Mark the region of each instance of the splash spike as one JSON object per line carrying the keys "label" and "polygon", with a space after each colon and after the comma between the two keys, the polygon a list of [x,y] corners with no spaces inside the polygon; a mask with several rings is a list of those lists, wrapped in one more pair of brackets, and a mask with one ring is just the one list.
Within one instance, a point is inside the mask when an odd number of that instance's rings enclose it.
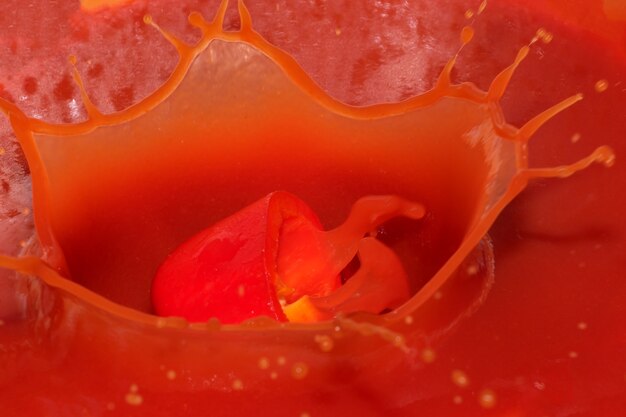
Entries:
{"label": "splash spike", "polygon": [[96,120],[101,119],[103,115],[91,100],[87,93],[81,76],[76,66],[77,62],[77,59],[75,55],[69,55],[68,61],[72,67],[72,75],[75,83],[79,89],[83,105],[88,115],[91,120]]}
{"label": "splash spike", "polygon": [[583,95],[579,93],[565,99],[535,116],[527,122],[520,128],[517,136],[520,141],[527,142],[535,133],[539,128],[558,114],[575,104],[583,99]]}
{"label": "splash spike", "polygon": [[497,75],[492,82],[489,88],[487,96],[489,101],[495,102],[502,98],[507,89],[507,88],[512,77],[522,61],[526,58],[529,52],[529,46],[523,46],[518,52],[514,62]]}
{"label": "splash spike", "polygon": [[250,13],[248,9],[243,0],[238,0],[238,10],[240,18],[241,24],[241,31],[248,30],[252,30],[252,18]]}

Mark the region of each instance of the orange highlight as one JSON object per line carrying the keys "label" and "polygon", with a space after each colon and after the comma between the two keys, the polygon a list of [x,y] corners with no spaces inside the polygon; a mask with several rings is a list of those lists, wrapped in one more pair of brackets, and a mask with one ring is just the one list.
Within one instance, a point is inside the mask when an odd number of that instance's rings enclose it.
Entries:
{"label": "orange highlight", "polygon": [[81,10],[88,12],[96,12],[106,8],[114,8],[121,7],[132,2],[134,0],[80,0],[80,6]]}

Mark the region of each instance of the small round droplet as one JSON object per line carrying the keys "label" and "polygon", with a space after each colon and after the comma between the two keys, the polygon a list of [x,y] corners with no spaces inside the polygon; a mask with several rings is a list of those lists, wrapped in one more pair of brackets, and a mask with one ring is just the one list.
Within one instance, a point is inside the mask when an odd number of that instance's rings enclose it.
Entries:
{"label": "small round droplet", "polygon": [[463,402],[463,398],[459,395],[455,395],[453,398],[453,403],[458,405],[462,403]]}
{"label": "small round droplet", "polygon": [[286,363],[286,358],[283,356],[279,356],[277,359],[277,364],[280,366],[284,366]]}
{"label": "small round droplet", "polygon": [[608,81],[604,79],[603,79],[596,81],[594,88],[596,92],[601,93],[607,90],[608,88]]}
{"label": "small round droplet", "polygon": [[582,321],[577,324],[577,328],[580,330],[586,330],[588,328],[588,324],[585,322]]}
{"label": "small round droplet", "polygon": [[413,324],[414,321],[413,316],[409,315],[407,315],[404,319],[405,324],[409,325]]}
{"label": "small round droplet", "polygon": [[240,379],[236,379],[232,382],[232,386],[233,390],[238,391],[244,390],[243,389],[243,383]]}
{"label": "small round droplet", "polygon": [[175,371],[173,370],[168,370],[166,373],[166,378],[170,380],[174,380],[175,379],[177,375]]}
{"label": "small round droplet", "polygon": [[138,392],[138,387],[135,383],[130,386],[129,394],[128,392],[125,396],[125,400],[127,404],[134,406],[138,406],[142,404],[143,402],[143,398]]}
{"label": "small round droplet", "polygon": [[568,353],[568,357],[571,359],[576,359],[578,357],[578,353],[575,351],[571,351]]}
{"label": "small round droplet", "polygon": [[574,133],[570,139],[572,143],[577,143],[581,138],[581,134],[579,133]]}
{"label": "small round droplet", "polygon": [[464,388],[462,387],[467,387],[469,384],[469,379],[466,374],[462,371],[457,369],[453,371],[451,377],[453,382],[458,386]]}
{"label": "small round droplet", "polygon": [[421,356],[422,361],[426,363],[432,363],[436,360],[436,355],[435,351],[429,348],[427,348],[422,351]]}
{"label": "small round droplet", "polygon": [[493,408],[496,404],[496,397],[495,392],[489,389],[485,389],[480,393],[479,398],[479,404],[484,408],[489,409]]}
{"label": "small round droplet", "polygon": [[303,379],[308,375],[309,369],[308,365],[302,362],[298,362],[293,365],[291,370],[291,374],[294,379],[298,379],[299,380]]}
{"label": "small round droplet", "polygon": [[330,336],[326,335],[316,335],[315,337],[315,341],[318,345],[321,351],[326,352],[330,352],[334,347],[334,342],[332,338]]}
{"label": "small round droplet", "polygon": [[143,16],[143,22],[147,25],[151,25],[153,22],[152,16],[148,14],[147,14]]}
{"label": "small round droplet", "polygon": [[266,357],[261,357],[258,362],[259,369],[266,370],[270,367],[270,360]]}
{"label": "small round droplet", "polygon": [[278,376],[277,372],[274,371],[270,373],[270,377],[272,380],[276,380],[278,377]]}

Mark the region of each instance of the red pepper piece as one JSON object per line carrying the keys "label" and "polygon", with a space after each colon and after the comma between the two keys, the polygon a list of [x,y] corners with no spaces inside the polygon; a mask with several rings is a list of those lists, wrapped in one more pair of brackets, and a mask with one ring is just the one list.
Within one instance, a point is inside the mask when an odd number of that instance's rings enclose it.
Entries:
{"label": "red pepper piece", "polygon": [[156,314],[163,316],[181,316],[192,322],[204,321],[214,317],[225,323],[237,323],[248,318],[265,315],[280,321],[287,320],[280,305],[275,282],[275,260],[280,229],[285,219],[302,220],[321,228],[318,218],[302,201],[287,193],[277,192],[269,195],[194,236],[179,247],[167,258],[158,271],[152,286],[152,301]]}
{"label": "red pepper piece", "polygon": [[[306,204],[294,196],[284,192],[275,192],[190,239],[169,256],[159,270],[153,283],[152,296],[156,313],[165,316],[181,316],[191,321],[203,321],[214,317],[225,323],[237,323],[249,318],[264,315],[280,321],[288,320],[281,305],[285,305],[290,321],[310,321],[330,318],[338,312],[366,311],[378,312],[408,298],[407,280],[400,261],[392,251],[373,238],[364,238],[365,234],[391,218],[401,215],[417,219],[424,215],[423,206],[392,196],[365,197],[356,202],[346,222],[338,228],[328,232],[322,231],[318,218]],[[359,251],[362,268],[342,288],[339,274]]]}

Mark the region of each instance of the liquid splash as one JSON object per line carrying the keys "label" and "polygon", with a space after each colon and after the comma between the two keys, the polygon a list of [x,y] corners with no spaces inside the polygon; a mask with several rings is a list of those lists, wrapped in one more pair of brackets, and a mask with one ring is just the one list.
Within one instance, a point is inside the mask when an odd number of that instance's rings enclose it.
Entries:
{"label": "liquid splash", "polygon": [[[291,81],[278,80],[277,85],[285,87],[271,89],[283,95],[297,95],[300,90],[313,99],[316,113],[322,110],[325,116],[350,121],[350,131],[356,122],[369,123],[368,130],[373,126],[378,134],[393,129],[402,130],[413,122],[409,117],[403,120],[404,114],[426,112],[419,122],[431,116],[429,109],[454,115],[466,110],[473,113],[461,131],[465,134],[463,140],[453,137],[462,148],[448,147],[444,153],[450,155],[457,149],[468,149],[473,166],[482,168],[482,176],[475,180],[474,189],[484,189],[465,212],[469,213],[461,244],[433,277],[405,306],[385,316],[367,318],[368,323],[387,326],[396,324],[410,315],[419,315],[419,308],[436,294],[481,240],[500,211],[534,178],[568,176],[594,162],[612,163],[614,154],[607,148],[600,148],[586,159],[561,167],[541,169],[528,169],[528,141],[535,131],[552,116],[581,99],[576,95],[541,114],[519,129],[506,124],[499,109],[498,102],[516,68],[529,51],[523,47],[514,64],[499,75],[487,92],[481,92],[469,84],[453,85],[450,80],[454,59],[446,66],[435,88],[428,93],[401,103],[358,108],[343,105],[329,97],[315,85],[288,55],[268,44],[254,32],[245,9],[241,5],[242,28],[240,33],[222,32],[223,14],[219,14],[212,22],[206,22],[198,15],[192,15],[190,22],[203,30],[204,38],[199,45],[190,48],[169,34],[163,33],[181,53],[181,60],[170,81],[145,101],[121,113],[110,115],[102,115],[84,94],[84,100],[90,119],[85,123],[69,126],[53,125],[27,118],[6,101],[1,105],[9,115],[28,157],[33,173],[37,227],[46,262],[62,270],[67,268],[52,218],[69,206],[53,209],[51,202],[56,194],[57,203],[69,195],[57,194],[46,177],[52,178],[49,159],[40,156],[59,146],[59,142],[81,137],[82,142],[91,143],[98,132],[95,128],[140,120],[140,115],[148,110],[155,111],[163,102],[172,107],[179,103],[175,95],[185,90],[183,78],[205,73],[210,60],[201,60],[205,53],[215,60],[230,54],[233,46],[248,62],[263,61],[266,54],[282,68],[277,74],[288,73]],[[113,303],[67,280],[35,258],[14,259],[1,257],[2,265],[30,274],[40,276],[49,286],[62,289],[72,300],[74,295],[80,300],[77,305],[90,306],[113,316],[113,321],[126,320],[156,328],[185,329],[188,325],[175,320],[159,319]],[[316,328],[298,328],[307,331],[335,331],[331,324]],[[110,143],[103,142],[98,152],[115,150]],[[192,328],[215,330],[216,326],[209,324]],[[258,73],[272,72],[262,62]],[[267,330],[277,326],[268,322],[259,327]],[[467,43],[471,37],[464,30],[464,39]],[[131,138],[137,131],[129,127]],[[233,113],[242,114],[234,109],[225,109]],[[398,150],[407,142],[398,142]],[[271,145],[281,145],[280,141],[270,142]],[[146,143],[154,138],[147,134]],[[46,137],[54,135],[65,136],[61,138]],[[393,127],[398,122],[403,129]],[[259,323],[247,329],[253,331]],[[258,123],[253,134],[258,134]],[[330,141],[322,144],[330,147]],[[252,93],[260,93],[251,88]]]}
{"label": "liquid splash", "polygon": [[[439,289],[485,235],[500,211],[534,178],[567,177],[597,161],[610,167],[614,158],[610,148],[601,147],[587,157],[573,164],[542,169],[528,167],[528,141],[541,126],[557,114],[583,98],[577,94],[549,108],[519,128],[506,124],[498,104],[517,67],[528,54],[530,46],[523,47],[513,63],[495,78],[486,93],[469,84],[452,84],[450,76],[457,57],[448,62],[432,90],[403,102],[362,107],[347,106],[324,93],[302,70],[292,57],[270,44],[254,31],[247,9],[240,2],[241,29],[237,33],[222,30],[227,2],[223,2],[214,20],[208,23],[197,12],[190,15],[189,22],[203,32],[203,39],[193,47],[162,30],[146,15],[145,22],[157,28],[179,53],[180,61],[170,80],[145,100],[122,112],[104,115],[91,102],[76,71],[75,75],[89,119],[73,125],[57,125],[26,117],[11,103],[3,100],[2,107],[9,116],[27,157],[32,172],[36,226],[44,260],[63,275],[69,270],[57,235],[86,226],[76,223],[76,210],[84,210],[84,199],[97,199],[88,190],[95,181],[102,187],[121,188],[129,180],[116,172],[128,172],[137,161],[124,152],[129,148],[158,168],[145,167],[133,180],[139,182],[139,176],[151,181],[163,171],[173,171],[176,166],[187,165],[188,177],[177,181],[192,181],[192,175],[214,175],[217,169],[230,172],[222,161],[192,158],[193,153],[201,154],[207,145],[202,136],[228,137],[230,126],[237,118],[250,119],[251,128],[244,128],[226,144],[211,140],[212,155],[237,154],[237,158],[227,162],[241,164],[246,157],[249,168],[263,169],[259,164],[278,164],[292,149],[287,137],[276,139],[273,132],[281,128],[291,132],[290,137],[303,137],[303,132],[289,122],[296,116],[281,109],[288,102],[297,107],[304,123],[318,123],[324,119],[329,120],[326,128],[334,135],[333,142],[317,137],[300,140],[298,146],[319,154],[321,146],[337,146],[333,151],[340,154],[378,146],[374,141],[386,141],[401,162],[419,165],[417,172],[404,167],[406,177],[437,176],[432,170],[447,171],[454,169],[451,165],[435,168],[427,161],[435,156],[441,161],[457,152],[465,152],[463,164],[483,172],[469,186],[477,191],[473,204],[461,244],[438,271],[407,304],[383,319],[387,321],[414,312]],[[152,117],[163,121],[156,131],[147,126],[157,123],[141,115],[147,112],[160,113],[157,109],[182,107],[183,115],[158,114]],[[405,138],[415,129],[430,129],[430,137],[448,135],[446,146],[420,135],[419,139]],[[445,120],[454,118],[463,113],[467,119],[452,132],[438,132]],[[253,116],[249,111],[259,105],[282,114],[273,118],[279,125],[268,125],[268,113]],[[214,63],[227,59],[234,63],[233,76],[219,73]],[[274,155],[266,160],[250,158],[251,148],[260,151],[263,147],[272,148]],[[347,149],[341,149],[337,138],[347,134],[362,136]],[[400,148],[409,149],[423,146],[406,162],[399,156]],[[299,185],[270,177],[276,188],[291,189]],[[186,150],[170,148],[173,136],[180,142],[195,140],[195,144],[185,142]],[[473,31],[467,26],[462,33],[462,45],[471,42]],[[221,98],[234,95],[234,88],[248,92],[231,102]],[[327,172],[330,167],[319,165],[305,168],[310,172]],[[208,162],[214,169],[197,174],[198,166]],[[209,112],[201,102],[206,96],[214,100]],[[171,154],[174,163],[160,161],[158,154]],[[188,120],[209,120],[196,126],[184,125]],[[109,128],[121,123],[127,124],[113,133]],[[193,97],[197,89],[205,90],[205,96]],[[265,74],[265,85],[260,84],[258,73]],[[159,143],[159,131],[169,131]],[[82,154],[78,161],[65,155]],[[446,201],[432,202],[435,210]],[[196,201],[190,207],[202,208],[203,204]],[[103,178],[102,170],[110,172],[110,178]],[[112,275],[119,275],[119,271],[106,271]],[[64,279],[60,275],[54,286]],[[80,179],[73,172],[82,172]],[[231,194],[244,193],[234,189]],[[294,169],[285,165],[284,170]]]}

